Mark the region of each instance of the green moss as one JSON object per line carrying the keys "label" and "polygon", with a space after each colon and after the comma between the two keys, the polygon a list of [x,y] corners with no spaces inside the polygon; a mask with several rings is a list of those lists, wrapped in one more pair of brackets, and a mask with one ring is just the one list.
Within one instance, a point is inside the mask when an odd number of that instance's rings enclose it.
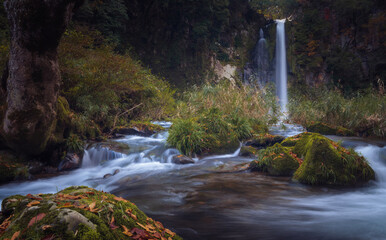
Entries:
{"label": "green moss", "polygon": [[99,233],[95,230],[84,224],[79,224],[78,232],[75,239],[78,240],[89,240],[91,239],[100,240],[102,239]]}
{"label": "green moss", "polygon": [[258,150],[255,148],[251,146],[242,146],[240,152],[240,156],[252,157],[256,157],[257,155]]}
{"label": "green moss", "polygon": [[[166,238],[181,239],[181,238],[168,230],[164,229],[159,223],[148,217],[132,203],[122,198],[119,198],[113,195],[83,186],[67,188],[55,194],[43,194],[22,196],[18,195],[7,198],[2,202],[3,212],[2,222],[11,215],[11,224],[1,238],[10,238],[16,232],[21,230],[20,239],[41,239],[50,236],[55,236],[56,239],[75,239],[79,240],[94,239],[132,239],[123,234],[124,230],[122,226],[124,226],[130,231],[135,228],[143,229],[150,238],[156,232]],[[36,216],[41,216],[40,220],[35,219]],[[134,233],[133,238],[136,237]]]}
{"label": "green moss", "polygon": [[343,127],[338,126],[338,127],[333,126],[320,122],[312,122],[311,124],[306,127],[309,132],[319,133],[327,135],[349,136],[353,136],[355,135],[353,131],[350,130]]}
{"label": "green moss", "polygon": [[259,158],[251,163],[249,168],[253,171],[258,171],[267,172],[271,175],[280,176],[291,176],[296,170],[299,166],[299,162],[292,156],[290,155],[289,150],[283,147],[278,143],[273,146],[263,150],[260,150],[258,154]]}
{"label": "green moss", "polygon": [[347,150],[332,141],[321,135],[316,133],[304,135],[300,140],[298,140],[293,150],[296,154],[304,160],[303,164],[298,168],[293,178],[303,183],[312,184],[343,185],[353,185],[357,183],[368,181],[375,178],[374,172],[365,159],[357,154],[352,150]]}

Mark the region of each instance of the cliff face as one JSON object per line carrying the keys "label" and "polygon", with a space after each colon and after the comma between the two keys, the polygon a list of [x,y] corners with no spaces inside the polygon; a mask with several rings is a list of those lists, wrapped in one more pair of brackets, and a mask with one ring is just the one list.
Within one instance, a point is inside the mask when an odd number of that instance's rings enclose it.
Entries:
{"label": "cliff face", "polygon": [[386,14],[384,2],[378,1],[341,0],[333,1],[305,1],[299,1],[296,8],[292,12],[291,21],[287,23],[289,60],[291,71],[295,80],[302,84],[315,85],[323,85],[332,83],[348,93],[361,89],[371,87],[377,87],[384,83],[386,75],[386,60],[385,55],[386,51]]}
{"label": "cliff face", "polygon": [[[122,51],[129,49],[137,55],[139,59],[147,65],[156,73],[161,75],[177,86],[182,87],[201,82],[215,74],[214,68],[220,60],[223,66],[230,64],[236,66],[242,66],[248,58],[249,52],[257,41],[259,28],[265,25],[265,19],[251,8],[248,0],[209,1],[205,0],[190,1],[168,0],[159,1],[143,0],[136,0],[129,3],[123,2],[119,10],[113,7],[112,1],[105,1],[102,5],[95,1],[89,1],[76,16],[76,20],[93,25],[101,31],[110,35],[113,40],[118,42],[118,49]],[[100,17],[108,19],[111,25],[102,24]],[[113,16],[113,12],[121,19],[125,23],[119,23],[118,18]]]}

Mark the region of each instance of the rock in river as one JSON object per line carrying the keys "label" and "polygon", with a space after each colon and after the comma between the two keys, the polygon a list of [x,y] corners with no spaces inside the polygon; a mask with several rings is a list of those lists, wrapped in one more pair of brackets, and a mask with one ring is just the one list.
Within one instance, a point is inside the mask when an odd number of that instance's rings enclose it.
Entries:
{"label": "rock in river", "polygon": [[87,187],[71,187],[54,194],[41,194],[33,195],[29,194],[25,196],[17,195],[6,198],[2,203],[2,212],[0,219],[0,239],[75,239],[79,240],[126,239],[172,239],[176,240],[183,239],[173,232],[163,227],[163,224],[148,217],[131,202],[123,198],[119,197]]}

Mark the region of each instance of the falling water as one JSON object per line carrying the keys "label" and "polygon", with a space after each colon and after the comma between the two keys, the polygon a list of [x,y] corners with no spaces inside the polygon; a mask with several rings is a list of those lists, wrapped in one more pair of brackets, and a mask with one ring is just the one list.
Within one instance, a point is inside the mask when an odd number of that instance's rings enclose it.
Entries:
{"label": "falling water", "polygon": [[287,112],[287,106],[288,101],[287,92],[287,65],[286,61],[285,28],[285,18],[280,20],[276,20],[277,25],[276,42],[276,91],[279,98],[279,103],[281,107],[282,112],[285,113]]}
{"label": "falling water", "polygon": [[255,77],[260,88],[261,88],[265,86],[269,79],[269,57],[268,53],[267,42],[265,38],[264,37],[264,33],[262,29],[260,29],[260,38],[256,47],[254,60],[253,63],[256,69],[255,70]]}

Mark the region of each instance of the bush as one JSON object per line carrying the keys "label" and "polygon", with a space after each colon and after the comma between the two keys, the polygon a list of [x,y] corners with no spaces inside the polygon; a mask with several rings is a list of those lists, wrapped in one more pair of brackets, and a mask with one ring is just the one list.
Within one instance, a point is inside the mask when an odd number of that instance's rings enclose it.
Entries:
{"label": "bush", "polygon": [[183,119],[185,120],[179,119],[175,120],[169,132],[169,135],[167,140],[168,144],[175,147],[182,153],[191,157],[193,153],[200,153],[207,149],[209,145],[214,143],[211,141],[217,141],[208,134],[207,134],[205,130],[203,125],[190,118],[191,119]]}
{"label": "bush", "polygon": [[114,46],[108,44],[104,38],[98,32],[75,26],[70,30],[66,31],[59,47],[59,56],[63,79],[62,93],[70,103],[71,108],[88,119],[92,119],[97,124],[106,128],[106,130],[118,125],[126,124],[130,118],[146,118],[159,119],[167,117],[173,112],[174,105],[173,92],[168,83],[156,77],[148,70],[142,67],[140,63],[134,60],[130,56],[117,54],[113,51]]}

